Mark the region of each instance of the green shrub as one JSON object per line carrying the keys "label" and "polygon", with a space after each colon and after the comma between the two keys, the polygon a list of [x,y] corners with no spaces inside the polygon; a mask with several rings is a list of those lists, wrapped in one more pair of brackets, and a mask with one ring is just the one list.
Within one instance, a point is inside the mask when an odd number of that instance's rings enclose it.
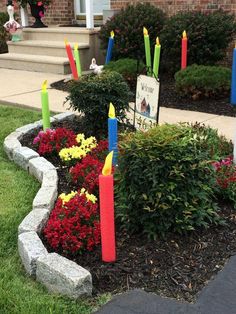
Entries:
{"label": "green shrub", "polygon": [[128,105],[130,93],[128,85],[120,74],[115,72],[104,72],[100,75],[90,75],[84,76],[79,80],[72,83],[70,89],[70,93],[67,98],[70,102],[70,106],[75,110],[84,114],[85,130],[86,132],[99,138],[101,134],[107,134],[107,123],[109,103],[112,102],[116,111],[116,116],[121,122],[125,117],[125,112],[128,108]]}
{"label": "green shrub", "polygon": [[8,47],[6,42],[9,38],[9,35],[3,26],[9,19],[9,18],[8,14],[4,12],[0,12],[0,53],[4,53],[8,51]]}
{"label": "green shrub", "polygon": [[112,30],[114,31],[115,35],[115,42],[113,52],[113,59],[124,58],[130,57],[128,58],[140,59],[145,61],[145,54],[143,34],[143,27],[146,27],[148,29],[150,37],[150,41],[152,48],[155,44],[155,39],[160,33],[162,29],[166,19],[164,12],[153,5],[147,4],[138,3],[137,5],[129,5],[125,8],[121,9],[121,11],[106,22],[106,24],[101,27],[100,36],[103,48],[107,50],[108,39]]}
{"label": "green shrub", "polygon": [[196,99],[203,97],[216,97],[229,95],[231,80],[231,70],[225,67],[217,66],[192,65],[183,70],[178,71],[175,75],[175,81],[176,91],[182,96],[189,96]]}
{"label": "green shrub", "polygon": [[[231,146],[225,143],[225,139],[218,137],[216,131],[197,125],[193,127],[186,125],[162,125],[145,132],[139,132],[125,135],[120,143],[119,162],[116,176],[116,207],[118,211],[118,217],[124,226],[134,232],[142,232],[154,238],[159,234],[164,235],[169,231],[181,232],[192,230],[199,227],[207,227],[211,223],[217,224],[221,221],[217,213],[217,206],[214,200],[215,184],[214,172],[209,159],[217,157],[221,154],[227,155]],[[221,148],[217,152],[217,142]]]}
{"label": "green shrub", "polygon": [[115,71],[121,74],[129,86],[132,92],[135,92],[136,88],[137,79],[137,75],[141,74],[145,66],[143,62],[139,62],[134,59],[127,58],[123,59],[120,59],[116,61],[112,61],[108,63],[108,64],[104,66],[104,69],[108,71]]}
{"label": "green shrub", "polygon": [[181,59],[181,40],[183,31],[186,30],[188,38],[188,65],[194,64],[213,65],[224,58],[229,43],[231,42],[236,31],[235,16],[222,11],[217,11],[213,13],[189,12],[183,12],[171,17],[167,22],[161,33],[161,41],[163,52],[163,57],[168,66],[174,68],[174,70],[180,69]]}

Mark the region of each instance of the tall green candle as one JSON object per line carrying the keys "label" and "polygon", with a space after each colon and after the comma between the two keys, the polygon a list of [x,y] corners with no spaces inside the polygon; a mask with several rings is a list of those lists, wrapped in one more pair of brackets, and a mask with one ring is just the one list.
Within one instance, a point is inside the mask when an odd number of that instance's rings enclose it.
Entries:
{"label": "tall green candle", "polygon": [[150,45],[150,41],[148,33],[148,30],[144,27],[143,26],[144,42],[145,48],[146,62],[147,72],[148,76],[151,76],[151,58]]}
{"label": "tall green candle", "polygon": [[50,120],[49,103],[47,87],[47,80],[46,80],[43,82],[41,94],[42,111],[43,129],[44,131],[49,128],[50,128]]}
{"label": "tall green candle", "polygon": [[161,47],[158,36],[156,39],[156,42],[154,54],[153,71],[154,76],[157,78],[158,78],[159,69],[160,61],[160,55]]}
{"label": "tall green candle", "polygon": [[79,77],[83,76],[82,75],[81,65],[79,52],[78,47],[80,45],[76,44],[74,46],[74,55],[76,63],[77,72]]}

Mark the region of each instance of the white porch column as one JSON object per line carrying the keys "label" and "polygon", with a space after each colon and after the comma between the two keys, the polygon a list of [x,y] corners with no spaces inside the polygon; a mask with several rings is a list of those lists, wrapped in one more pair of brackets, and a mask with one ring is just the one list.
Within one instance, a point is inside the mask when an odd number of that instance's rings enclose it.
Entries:
{"label": "white porch column", "polygon": [[94,28],[94,24],[93,9],[93,0],[85,0],[86,2],[86,26],[88,29],[92,29]]}
{"label": "white porch column", "polygon": [[23,8],[21,7],[20,9],[21,23],[23,27],[25,27],[29,25],[28,19],[28,15],[27,8]]}

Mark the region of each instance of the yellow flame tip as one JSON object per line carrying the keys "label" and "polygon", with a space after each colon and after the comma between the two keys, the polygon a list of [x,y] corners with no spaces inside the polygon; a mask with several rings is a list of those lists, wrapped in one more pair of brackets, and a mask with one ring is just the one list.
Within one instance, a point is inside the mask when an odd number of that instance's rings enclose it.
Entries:
{"label": "yellow flame tip", "polygon": [[107,156],[105,160],[105,162],[104,166],[102,170],[102,174],[105,176],[111,175],[112,167],[113,151],[111,151]]}
{"label": "yellow flame tip", "polygon": [[114,38],[114,32],[113,29],[110,33],[111,38]]}
{"label": "yellow flame tip", "polygon": [[159,46],[160,44],[159,37],[157,37],[156,40],[156,45]]}
{"label": "yellow flame tip", "polygon": [[148,35],[148,31],[144,26],[143,28],[143,33],[144,35]]}
{"label": "yellow flame tip", "polygon": [[183,38],[187,38],[187,34],[185,30],[184,29],[182,36],[183,34]]}
{"label": "yellow flame tip", "polygon": [[74,46],[74,49],[77,50],[78,50],[79,44],[77,42]]}
{"label": "yellow flame tip", "polygon": [[42,85],[42,90],[46,91],[47,87],[47,80],[45,80]]}
{"label": "yellow flame tip", "polygon": [[115,109],[112,103],[111,102],[109,106],[109,110],[108,114],[109,118],[115,118]]}

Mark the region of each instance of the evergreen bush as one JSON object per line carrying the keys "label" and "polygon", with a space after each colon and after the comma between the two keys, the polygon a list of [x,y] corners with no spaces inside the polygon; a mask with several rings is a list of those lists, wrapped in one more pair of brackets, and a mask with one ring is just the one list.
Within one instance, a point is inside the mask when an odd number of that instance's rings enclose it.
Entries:
{"label": "evergreen bush", "polygon": [[227,47],[232,40],[236,32],[236,24],[234,15],[221,10],[211,13],[206,13],[193,11],[177,13],[177,14],[169,18],[164,27],[161,33],[161,42],[163,51],[162,58],[168,64],[168,68],[172,67],[175,71],[180,68],[181,61],[181,40],[183,31],[186,30],[188,39],[188,64],[214,65],[225,57]]}
{"label": "evergreen bush", "polygon": [[123,77],[129,86],[132,92],[135,92],[136,88],[137,78],[138,75],[142,73],[145,67],[145,66],[143,62],[138,62],[137,60],[129,58],[124,58],[126,59],[120,59],[116,61],[112,61],[103,67],[105,71],[114,71],[120,73]]}
{"label": "evergreen bush", "polygon": [[220,97],[224,96],[229,95],[230,88],[231,82],[231,70],[225,67],[216,66],[192,65],[183,70],[178,71],[175,75],[175,84],[177,92],[182,96],[188,96],[195,100],[196,99],[204,97],[208,98],[213,97]]}
{"label": "evergreen bush", "polygon": [[95,138],[100,138],[101,134],[107,134],[107,123],[109,106],[110,102],[114,105],[116,112],[116,117],[122,122],[125,117],[125,113],[128,108],[130,93],[129,87],[123,78],[119,73],[112,71],[108,71],[98,75],[90,75],[84,76],[79,80],[72,83],[70,87],[70,92],[67,98],[70,102],[70,107],[74,110],[84,114],[84,121],[85,133],[97,136]]}
{"label": "evergreen bush", "polygon": [[120,142],[119,161],[116,177],[116,206],[119,218],[124,226],[134,232],[143,232],[153,239],[158,235],[164,235],[171,230],[180,233],[202,227],[207,227],[212,223],[219,224],[221,221],[217,213],[217,206],[215,200],[215,180],[213,167],[211,166],[212,160],[228,155],[232,147],[225,139],[217,136],[217,131],[197,125],[193,127],[184,124],[180,125],[170,125],[166,124],[149,130],[150,131],[125,134]]}
{"label": "evergreen bush", "polygon": [[121,11],[115,15],[109,20],[101,27],[100,36],[103,48],[107,50],[108,39],[112,30],[114,31],[115,35],[115,42],[113,50],[113,57],[115,60],[121,58],[130,58],[139,59],[145,62],[145,54],[143,32],[143,27],[146,27],[148,30],[150,38],[151,47],[153,47],[156,41],[156,38],[160,33],[164,25],[166,20],[166,16],[164,12],[158,8],[148,3],[139,3],[135,5],[129,5],[126,7],[121,9]]}

